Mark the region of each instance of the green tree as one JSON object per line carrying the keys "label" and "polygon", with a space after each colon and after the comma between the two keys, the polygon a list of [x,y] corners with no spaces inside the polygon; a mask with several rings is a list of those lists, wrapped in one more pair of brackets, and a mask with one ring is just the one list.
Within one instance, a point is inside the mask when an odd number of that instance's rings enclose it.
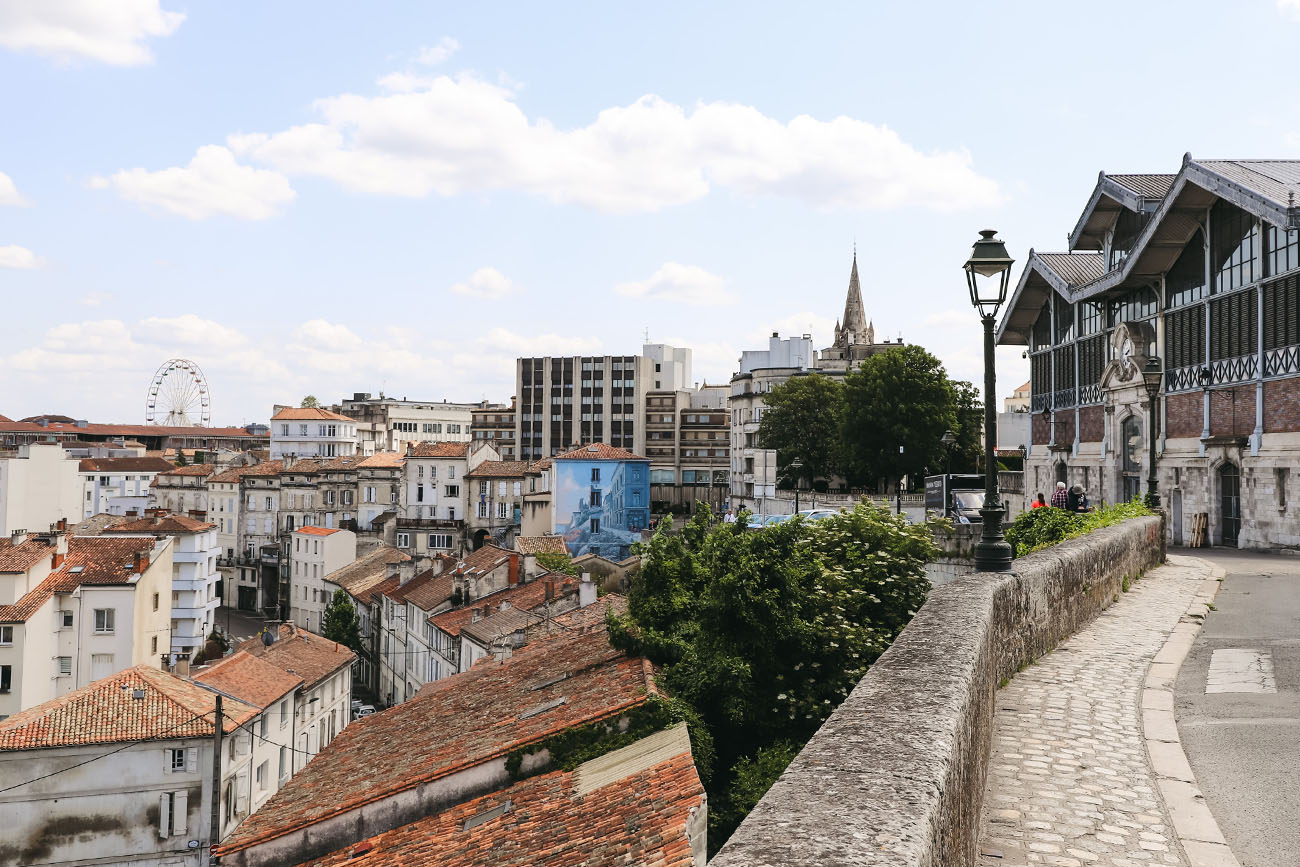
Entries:
{"label": "green tree", "polygon": [[844,405],[844,389],[840,382],[824,375],[814,373],[804,376],[796,376],[774,387],[764,398],[765,408],[760,421],[759,438],[762,448],[777,450],[778,466],[785,467],[797,459],[803,463],[797,476],[810,486],[816,477],[829,477],[838,473],[840,462],[840,431]]}
{"label": "green tree", "polygon": [[945,432],[957,426],[956,399],[953,388],[940,361],[919,346],[906,345],[869,357],[844,379],[845,405],[842,428],[842,440],[849,477],[861,483],[894,482],[905,475],[920,479],[926,469],[942,466],[946,456],[942,438]]}
{"label": "green tree", "polygon": [[[951,385],[953,392],[956,424],[953,429],[958,441],[951,449],[947,472],[973,473],[978,471],[982,452],[983,404],[979,393],[971,383],[964,381],[952,381]],[[937,464],[934,469],[942,468],[945,464]]]}
{"label": "green tree", "polygon": [[360,624],[359,617],[346,590],[338,589],[334,594],[324,613],[322,635],[326,638],[348,647],[356,653],[361,653]]}
{"label": "green tree", "polygon": [[923,566],[937,554],[929,525],[912,525],[884,509],[865,503],[850,511],[813,523],[799,518],[757,531],[747,530],[745,512],[736,523],[711,525],[704,509],[677,534],[657,533],[642,549],[642,566],[630,586],[628,615],[611,619],[611,637],[616,645],[645,655],[661,666],[664,690],[694,708],[715,745],[713,766],[700,769],[709,791],[712,848],[720,845],[779,773],[779,768],[815,731],[921,606],[929,587]]}
{"label": "green tree", "polygon": [[538,565],[550,571],[573,575],[579,575],[579,568],[572,563],[572,558],[568,553],[554,552],[540,552],[536,555]]}
{"label": "green tree", "polygon": [[319,407],[319,400],[313,395],[309,394],[303,398],[300,404],[300,408],[315,408]]}

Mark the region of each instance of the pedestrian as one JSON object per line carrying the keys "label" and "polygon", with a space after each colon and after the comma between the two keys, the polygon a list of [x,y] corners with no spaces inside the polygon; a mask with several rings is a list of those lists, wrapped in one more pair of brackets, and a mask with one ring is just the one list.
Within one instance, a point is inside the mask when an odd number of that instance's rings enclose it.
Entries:
{"label": "pedestrian", "polygon": [[1044,494],[1041,491],[1037,496],[1036,500],[1031,505],[1031,509],[1036,509],[1045,507],[1049,504],[1046,502]]}
{"label": "pedestrian", "polygon": [[1086,507],[1082,507],[1084,491],[1082,485],[1076,484],[1069,491],[1067,497],[1067,511],[1074,512],[1086,511]]}
{"label": "pedestrian", "polygon": [[1069,493],[1065,482],[1058,482],[1054,493],[1051,499],[1050,505],[1057,508],[1068,509],[1068,503]]}
{"label": "pedestrian", "polygon": [[1073,492],[1077,499],[1075,511],[1081,513],[1086,513],[1092,510],[1086,489],[1079,485],[1075,485]]}

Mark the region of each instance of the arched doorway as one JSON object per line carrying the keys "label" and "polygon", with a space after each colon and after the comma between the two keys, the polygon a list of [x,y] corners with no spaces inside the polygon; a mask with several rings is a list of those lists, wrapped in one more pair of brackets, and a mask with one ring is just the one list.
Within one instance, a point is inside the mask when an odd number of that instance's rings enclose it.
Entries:
{"label": "arched doorway", "polygon": [[1141,479],[1143,442],[1142,425],[1140,418],[1134,414],[1124,419],[1121,430],[1122,458],[1122,498],[1126,503],[1141,495]]}
{"label": "arched doorway", "polygon": [[487,542],[490,537],[489,531],[485,529],[481,529],[473,536],[473,549],[478,550]]}
{"label": "arched doorway", "polygon": [[1067,482],[1068,480],[1067,476],[1068,470],[1066,462],[1062,461],[1056,464],[1056,482]]}
{"label": "arched doorway", "polygon": [[1221,545],[1237,547],[1240,529],[1240,469],[1228,460],[1219,469]]}

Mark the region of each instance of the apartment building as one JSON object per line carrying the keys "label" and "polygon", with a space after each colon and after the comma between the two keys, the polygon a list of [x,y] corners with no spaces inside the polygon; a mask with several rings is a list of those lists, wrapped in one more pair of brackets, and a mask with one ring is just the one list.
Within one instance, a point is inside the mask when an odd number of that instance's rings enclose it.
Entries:
{"label": "apartment building", "polygon": [[397,512],[403,486],[404,454],[395,452],[381,452],[364,458],[357,471],[358,490],[356,515],[357,529],[364,531],[372,531],[376,519],[386,512]]}
{"label": "apartment building", "polygon": [[468,492],[469,506],[466,519],[466,530],[469,544],[474,550],[489,542],[505,548],[512,548],[514,540],[519,533],[522,519],[525,477],[528,466],[527,462],[506,460],[484,460],[465,475]]}
{"label": "apartment building", "polygon": [[188,658],[202,647],[216,623],[216,611],[221,601],[219,590],[221,576],[217,566],[221,553],[216,525],[181,515],[156,513],[140,519],[117,524],[103,531],[106,536],[125,534],[172,538],[172,577],[170,589],[171,619],[171,639],[170,652]]}
{"label": "apartment building", "polygon": [[587,356],[521,358],[517,360],[516,379],[517,406],[515,439],[520,459],[534,461],[569,450],[573,445],[600,442],[638,452],[645,448],[645,433],[642,423],[646,393],[653,388],[655,361],[647,356]]}
{"label": "apartment building", "polygon": [[304,458],[322,457],[326,458],[350,456],[357,453],[357,423],[347,416],[321,408],[298,408],[277,406],[271,419],[270,430],[270,458],[276,460],[289,456]]}
{"label": "apartment building", "polygon": [[468,509],[466,474],[485,460],[499,460],[499,454],[490,446],[463,442],[409,443],[404,456],[402,492],[399,496],[399,511],[396,524],[396,547],[411,554],[430,555],[461,552],[465,546],[465,519]]}
{"label": "apartment building", "polygon": [[16,531],[0,543],[0,717],[12,715],[135,665],[159,666],[170,649],[171,594],[174,546],[171,537],[133,536],[95,537],[69,536],[61,524],[36,536]]}
{"label": "apartment building", "polygon": [[17,530],[47,527],[61,520],[83,518],[83,484],[79,472],[79,460],[68,456],[62,446],[52,442],[34,443],[18,446],[14,452],[0,455],[0,536],[6,536]]}
{"label": "apartment building", "polygon": [[412,401],[383,397],[374,398],[368,393],[354,393],[352,400],[345,400],[332,410],[354,421],[359,451],[365,456],[383,452],[403,452],[408,442],[465,442],[471,440],[472,413],[487,403],[454,403],[446,401]]}
{"label": "apartment building", "polygon": [[149,507],[179,514],[196,512],[205,517],[209,508],[207,480],[217,472],[214,464],[194,464],[185,466],[175,466],[156,475],[149,489]]}
{"label": "apartment building", "polygon": [[657,510],[673,507],[693,508],[697,502],[709,503],[715,511],[721,511],[728,497],[729,487],[730,421],[727,406],[729,386],[705,386],[692,390],[650,392],[646,399],[646,457],[650,459],[651,499]]}
{"label": "apartment building", "polygon": [[351,563],[329,574],[323,579],[324,589],[327,599],[332,600],[335,591],[341,589],[348,594],[358,615],[361,650],[354,665],[353,676],[354,691],[364,691],[367,695],[378,699],[378,652],[380,616],[376,601],[380,586],[392,576],[393,581],[383,589],[393,586],[398,582],[399,564],[411,559],[408,555],[388,545],[381,544]]}
{"label": "apartment building", "polygon": [[516,435],[516,422],[517,408],[514,399],[509,406],[491,404],[475,408],[471,413],[471,438],[475,443],[483,442],[494,447],[501,456],[502,460],[510,461],[518,458]]}
{"label": "apartment building", "polygon": [[344,529],[309,526],[299,528],[290,534],[288,547],[290,592],[290,618],[304,630],[320,632],[323,626],[324,612],[332,594],[326,587],[325,578],[353,563],[357,554],[357,538],[355,533]]}
{"label": "apartment building", "polygon": [[97,514],[125,516],[129,510],[141,515],[149,505],[151,484],[157,475],[175,470],[176,466],[160,457],[90,457],[80,459],[78,467],[84,492],[83,507],[80,517],[87,518]]}

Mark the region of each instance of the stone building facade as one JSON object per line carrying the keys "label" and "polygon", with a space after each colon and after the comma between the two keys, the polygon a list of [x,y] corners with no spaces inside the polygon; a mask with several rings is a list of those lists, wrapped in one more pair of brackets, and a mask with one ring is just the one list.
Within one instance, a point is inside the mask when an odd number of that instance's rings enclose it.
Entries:
{"label": "stone building facade", "polygon": [[1026,463],[1026,494],[1049,490],[1059,480],[1086,486],[1096,502],[1124,501],[1145,491],[1149,457],[1149,411],[1141,373],[1149,358],[1157,358],[1165,374],[1156,403],[1156,473],[1173,545],[1190,542],[1197,515],[1205,514],[1210,544],[1249,547],[1300,546],[1292,473],[1300,458],[1300,215],[1294,196],[1300,189],[1300,160],[1194,160],[1188,154],[1176,175],[1109,175],[1102,173],[1063,254],[1031,252],[998,333],[1001,344],[1025,345],[1031,364],[1032,441]]}

